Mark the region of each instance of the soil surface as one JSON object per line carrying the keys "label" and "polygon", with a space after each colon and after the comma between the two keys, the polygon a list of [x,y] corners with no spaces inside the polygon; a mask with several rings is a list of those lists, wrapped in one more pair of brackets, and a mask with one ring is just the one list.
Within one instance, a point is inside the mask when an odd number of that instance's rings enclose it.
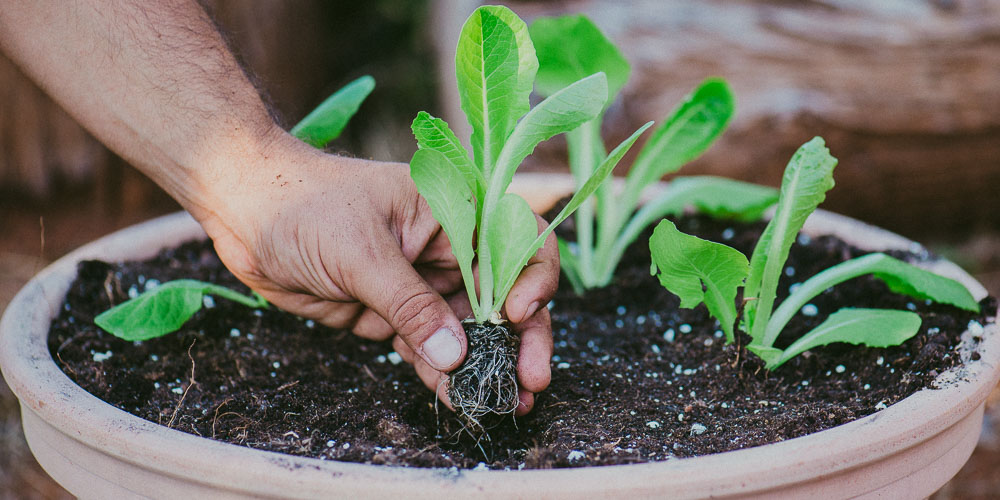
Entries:
{"label": "soil surface", "polygon": [[[648,232],[629,250],[611,286],[577,297],[565,283],[551,303],[555,341],[551,387],[537,397],[535,410],[527,417],[505,420],[482,440],[473,439],[443,405],[437,412],[433,396],[388,344],[366,341],[271,308],[257,311],[217,298],[175,334],[142,343],[125,342],[101,331],[91,321],[96,314],[155,284],[178,278],[200,279],[247,291],[220,263],[209,242],[193,242],[165,251],[150,261],[119,264],[84,261],[59,316],[53,321],[49,344],[58,365],[83,388],[125,411],[179,430],[248,447],[332,460],[425,467],[547,468],[632,463],[709,454],[777,442],[836,426],[869,415],[931,384],[937,374],[962,362],[957,354],[960,334],[973,322],[984,324],[995,319],[896,295],[875,279],[861,278],[827,291],[812,302],[814,316],[798,315],[787,327],[779,345],[815,326],[841,306],[913,309],[924,318],[920,333],[901,346],[880,350],[840,344],[811,350],[769,373],[758,359],[736,345],[726,345],[721,332],[702,306],[692,310],[678,310],[678,300],[649,275]],[[792,250],[779,293],[830,265],[864,253],[833,238],[800,238]],[[682,231],[732,245],[749,255],[763,226],[686,217],[677,222]],[[931,258],[925,252],[898,256],[913,260]],[[989,315],[997,308],[990,297],[982,302]]]}

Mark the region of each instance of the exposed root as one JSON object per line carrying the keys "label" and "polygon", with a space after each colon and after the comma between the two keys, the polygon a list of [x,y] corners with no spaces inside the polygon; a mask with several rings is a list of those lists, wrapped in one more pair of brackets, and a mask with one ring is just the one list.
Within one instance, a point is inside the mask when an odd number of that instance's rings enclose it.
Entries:
{"label": "exposed root", "polygon": [[513,416],[519,402],[516,370],[519,339],[505,325],[489,323],[481,324],[468,322],[464,324],[469,343],[467,356],[463,364],[450,374],[448,395],[456,412],[466,426],[465,430],[478,439],[482,439],[488,429],[497,425],[504,417]]}

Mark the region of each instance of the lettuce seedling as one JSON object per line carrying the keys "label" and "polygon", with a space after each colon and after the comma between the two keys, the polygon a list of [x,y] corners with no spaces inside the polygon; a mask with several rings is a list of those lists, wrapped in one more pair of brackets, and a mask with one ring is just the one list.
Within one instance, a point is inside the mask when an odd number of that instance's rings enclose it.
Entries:
{"label": "lettuce seedling", "polygon": [[[146,291],[136,297],[104,311],[95,318],[95,324],[110,333],[125,340],[138,341],[159,337],[177,331],[196,313],[202,308],[204,295],[213,295],[228,299],[252,308],[267,308],[268,302],[254,291],[250,297],[215,284],[187,279],[181,279],[167,282]],[[322,148],[339,136],[348,122],[374,87],[374,78],[366,75],[355,80],[334,93],[289,131],[294,136],[317,148]]]}
{"label": "lettuce seedling", "polygon": [[879,347],[898,345],[917,333],[921,324],[921,316],[909,311],[857,308],[842,308],[783,350],[773,346],[788,321],[812,299],[829,288],[861,275],[871,275],[882,281],[894,292],[978,312],[980,306],[962,284],[881,253],[873,253],[832,266],[803,282],[774,310],[778,282],[793,243],[808,217],[825,198],[825,193],[834,186],[833,170],[838,161],[830,155],[821,138],[816,137],[799,148],[785,169],[776,210],[761,236],[748,263],[744,255],[731,247],[684,234],[670,220],[664,220],[657,226],[649,243],[653,261],[652,272],[667,289],[681,298],[681,307],[693,308],[704,301],[709,313],[719,321],[729,342],[733,342],[738,313],[735,301],[738,287],[743,287],[743,309],[739,328],[750,336],[749,350],[763,359],[771,371],[798,354],[814,347],[840,342]]}
{"label": "lettuce seedling", "polygon": [[[659,196],[636,211],[643,190],[697,157],[708,148],[726,127],[734,112],[734,98],[725,80],[710,78],[701,83],[653,133],[640,152],[626,177],[624,189],[617,193],[607,181],[598,188],[594,203],[583,203],[575,216],[576,241],[572,244],[560,239],[560,254],[563,271],[577,292],[608,285],[627,247],[649,226],[667,215],[679,214],[689,205],[711,215],[749,220],[757,219],[777,200],[777,192],[771,188],[710,176],[678,178]],[[578,78],[600,71],[607,75],[611,103],[629,78],[630,66],[620,52],[589,19],[581,14],[554,18],[539,18],[530,26],[530,34],[538,52],[539,65],[536,89],[541,95],[551,95]],[[567,134],[570,169],[579,190],[605,156],[600,130],[604,110],[599,115]]]}
{"label": "lettuce seedling", "polygon": [[[596,165],[566,206],[540,234],[536,218],[525,200],[515,194],[506,192],[516,169],[540,142],[569,131],[598,116],[608,96],[608,83],[604,72],[585,73],[532,108],[528,101],[539,66],[526,24],[509,9],[499,6],[478,7],[462,27],[456,54],[456,73],[461,106],[471,126],[472,158],[445,121],[421,111],[411,126],[419,146],[410,163],[411,177],[449,239],[469,297],[475,325],[466,324],[470,350],[464,365],[451,374],[449,399],[473,430],[481,429],[480,418],[487,414],[508,415],[516,409],[516,339],[502,323],[500,310],[518,275],[555,227],[579,207],[595,191],[644,130],[652,124],[645,124]],[[478,284],[473,273],[473,259],[478,262]]]}
{"label": "lettuce seedling", "polygon": [[253,308],[267,307],[267,301],[255,292],[248,296],[215,284],[189,279],[182,279],[166,282],[95,316],[94,322],[107,332],[128,341],[138,341],[152,339],[176,331],[196,313],[202,308],[204,295],[214,295]]}
{"label": "lettuce seedling", "polygon": [[371,76],[365,75],[348,84],[333,94],[311,112],[289,131],[292,135],[317,148],[322,148],[338,137],[364,101],[374,88],[375,82]]}

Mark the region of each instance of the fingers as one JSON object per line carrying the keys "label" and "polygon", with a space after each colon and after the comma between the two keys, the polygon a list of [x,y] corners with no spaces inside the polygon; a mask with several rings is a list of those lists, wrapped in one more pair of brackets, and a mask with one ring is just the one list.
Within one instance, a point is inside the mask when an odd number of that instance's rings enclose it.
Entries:
{"label": "fingers", "polygon": [[464,357],[466,349],[465,335],[457,317],[442,297],[421,277],[402,253],[396,240],[389,235],[380,233],[370,242],[372,254],[366,263],[363,259],[353,259],[360,267],[351,268],[353,295],[385,320],[388,325],[431,367],[440,371],[448,371],[455,368]]}
{"label": "fingers", "polygon": [[523,323],[515,324],[515,329],[521,336],[517,370],[518,381],[521,388],[532,393],[540,392],[548,388],[551,378],[550,362],[553,350],[553,342],[549,311],[543,307]]}
{"label": "fingers", "polygon": [[[506,317],[515,323],[523,322],[548,303],[558,287],[559,269],[559,260],[557,243],[554,235],[550,233],[546,240],[544,245],[530,260],[515,282],[505,302]],[[540,228],[546,227],[547,223],[536,215]]]}
{"label": "fingers", "polygon": [[400,337],[394,337],[392,343],[395,350],[406,362],[414,365],[414,368],[418,376],[427,387],[436,393],[437,397],[451,410],[453,410],[450,400],[447,393],[448,389],[448,377],[447,375],[432,368],[418,356],[414,352]]}

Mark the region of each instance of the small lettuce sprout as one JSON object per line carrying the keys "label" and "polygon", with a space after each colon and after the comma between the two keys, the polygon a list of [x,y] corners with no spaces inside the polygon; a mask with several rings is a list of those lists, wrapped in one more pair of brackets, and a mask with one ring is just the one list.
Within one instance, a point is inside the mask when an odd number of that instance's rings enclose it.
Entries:
{"label": "small lettuce sprout", "polygon": [[365,75],[351,82],[333,94],[311,112],[289,131],[292,135],[317,148],[322,148],[338,137],[364,101],[374,88],[375,82],[371,76]]}
{"label": "small lettuce sprout", "polygon": [[[574,129],[600,115],[608,95],[608,80],[603,72],[585,72],[532,108],[529,101],[539,64],[525,23],[505,6],[484,6],[473,12],[461,30],[456,56],[456,74],[461,107],[471,126],[471,157],[445,121],[421,111],[411,125],[419,147],[410,162],[411,176],[448,238],[458,263],[477,327],[466,325],[470,349],[465,364],[451,375],[449,394],[452,404],[474,432],[483,428],[480,418],[486,414],[511,415],[517,406],[515,367],[517,343],[508,331],[498,336],[496,325],[502,325],[500,310],[518,275],[555,227],[579,207],[599,186],[650,123],[639,129],[593,167],[567,205],[541,233],[535,216],[524,199],[507,191],[516,169],[540,142]],[[478,284],[473,273],[473,260],[478,263]]]}
{"label": "small lettuce sprout", "polygon": [[[640,152],[626,177],[624,190],[616,193],[609,181],[597,188],[595,202],[584,203],[575,215],[576,242],[559,241],[562,270],[577,292],[608,285],[627,247],[649,226],[667,215],[678,214],[690,206],[715,216],[751,220],[758,219],[777,199],[777,192],[771,188],[710,176],[678,178],[658,197],[636,212],[643,191],[665,175],[675,172],[705,151],[724,130],[734,112],[733,96],[725,80],[710,78],[701,83],[652,134]],[[580,14],[554,18],[539,18],[530,26],[530,33],[537,50],[539,65],[536,89],[541,95],[551,95],[578,78],[600,71],[607,75],[611,103],[629,78],[630,66],[620,52],[589,19]],[[604,109],[600,114],[567,134],[570,169],[579,190],[598,167],[605,154],[600,132]]]}
{"label": "small lettuce sprout", "polygon": [[[255,292],[249,297],[221,286],[189,279],[181,279],[167,282],[99,314],[94,320],[97,325],[106,331],[125,340],[136,341],[152,339],[177,331],[196,313],[203,307],[203,295],[215,295],[254,308],[268,307],[267,301]],[[374,78],[366,75],[355,80],[333,94],[295,126],[291,131],[292,135],[317,148],[322,148],[339,136],[348,122],[374,87]]]}
{"label": "small lettuce sprout", "polygon": [[832,266],[803,282],[774,310],[778,282],[793,243],[808,217],[825,198],[825,193],[834,186],[833,170],[838,161],[830,155],[821,138],[817,137],[800,147],[786,168],[775,213],[762,234],[749,261],[738,250],[682,233],[668,219],[660,222],[650,240],[653,273],[664,287],[681,298],[681,307],[692,308],[704,302],[710,315],[718,319],[728,341],[733,343],[738,314],[735,300],[738,288],[743,286],[743,305],[739,328],[750,336],[749,350],[763,359],[770,371],[812,347],[841,342],[878,347],[898,345],[918,333],[921,323],[921,316],[909,311],[857,308],[844,308],[832,314],[822,323],[782,350],[773,346],[789,320],[811,300],[829,288],[859,276],[870,275],[884,282],[894,292],[976,312],[980,306],[962,284],[881,253],[873,253]]}
{"label": "small lettuce sprout", "polygon": [[233,301],[251,308],[265,308],[269,303],[254,291],[250,297],[221,286],[196,280],[181,279],[166,282],[95,316],[94,322],[104,330],[120,338],[130,341],[142,341],[162,336],[176,331],[196,313],[202,308],[204,295],[212,295]]}

